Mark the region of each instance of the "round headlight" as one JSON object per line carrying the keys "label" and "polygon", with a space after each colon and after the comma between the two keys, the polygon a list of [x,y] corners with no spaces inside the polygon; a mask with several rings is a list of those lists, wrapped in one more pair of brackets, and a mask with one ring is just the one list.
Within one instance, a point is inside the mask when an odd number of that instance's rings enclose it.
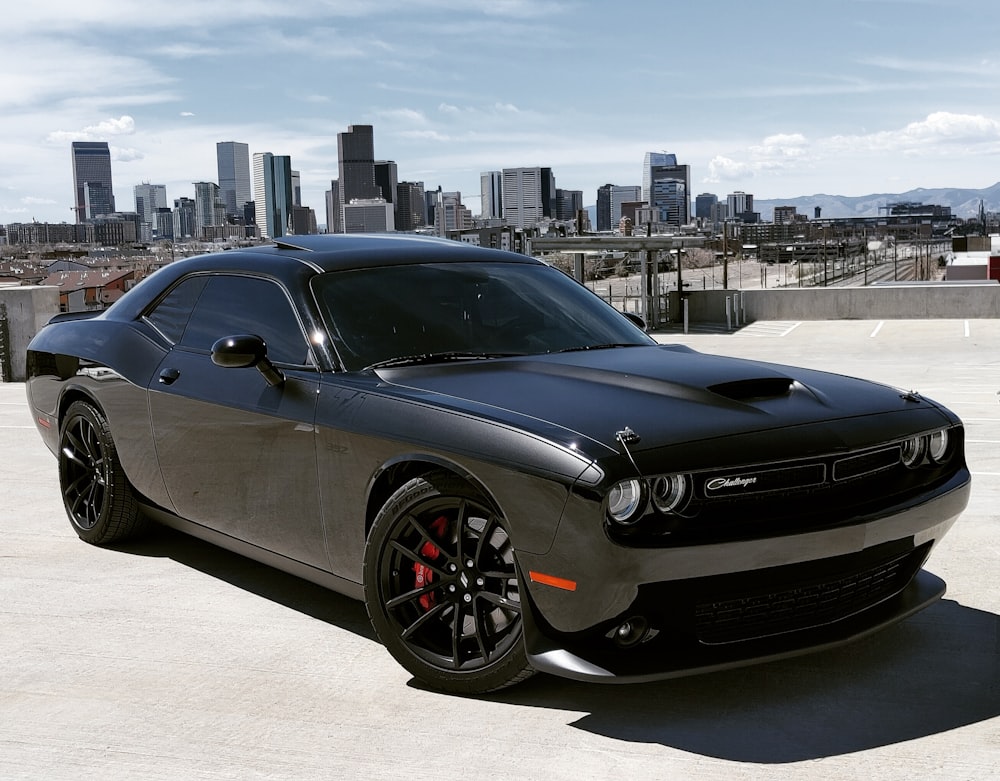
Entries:
{"label": "round headlight", "polygon": [[926,442],[925,437],[914,437],[901,442],[901,459],[904,465],[908,467],[913,467],[918,466],[924,457]]}
{"label": "round headlight", "polygon": [[609,491],[607,512],[610,518],[617,523],[626,525],[636,522],[645,508],[645,499],[644,482],[634,478],[617,482]]}
{"label": "round headlight", "polygon": [[670,513],[681,507],[688,497],[689,487],[689,481],[686,475],[663,475],[655,478],[652,483],[651,493],[654,506],[662,513]]}
{"label": "round headlight", "polygon": [[927,453],[930,459],[936,463],[940,463],[946,459],[948,453],[949,437],[947,430],[942,429],[933,433],[927,437]]}

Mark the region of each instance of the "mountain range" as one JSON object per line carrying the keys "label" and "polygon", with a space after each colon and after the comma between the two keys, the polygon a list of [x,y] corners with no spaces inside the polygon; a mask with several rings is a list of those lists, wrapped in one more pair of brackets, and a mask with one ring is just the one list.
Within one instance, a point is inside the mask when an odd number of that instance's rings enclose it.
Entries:
{"label": "mountain range", "polygon": [[983,189],[949,188],[919,188],[902,193],[879,193],[855,197],[821,194],[784,199],[754,200],[754,211],[759,212],[763,221],[772,221],[774,206],[795,206],[798,213],[813,219],[817,206],[821,209],[821,218],[836,218],[878,216],[880,208],[892,203],[909,202],[951,207],[953,216],[964,219],[979,217],[980,205],[988,212],[1000,211],[1000,182]]}

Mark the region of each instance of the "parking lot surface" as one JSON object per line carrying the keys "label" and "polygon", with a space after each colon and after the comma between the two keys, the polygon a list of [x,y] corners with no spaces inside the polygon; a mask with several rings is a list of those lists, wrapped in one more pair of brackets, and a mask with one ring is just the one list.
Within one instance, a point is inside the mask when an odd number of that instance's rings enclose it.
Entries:
{"label": "parking lot surface", "polygon": [[423,690],[376,642],[361,604],[172,531],[159,529],[141,542],[102,550],[79,541],[63,515],[54,457],[44,448],[30,420],[22,384],[0,384],[0,779],[546,779],[948,779],[1000,780],[1000,319],[754,323],[740,330],[656,334],[661,342],[681,342],[700,350],[846,373],[918,391],[951,407],[964,419],[974,484],[969,508],[930,558],[928,568],[948,581],[945,600],[901,624],[856,644],[787,661],[648,685],[602,686],[540,676],[491,697],[461,698]]}

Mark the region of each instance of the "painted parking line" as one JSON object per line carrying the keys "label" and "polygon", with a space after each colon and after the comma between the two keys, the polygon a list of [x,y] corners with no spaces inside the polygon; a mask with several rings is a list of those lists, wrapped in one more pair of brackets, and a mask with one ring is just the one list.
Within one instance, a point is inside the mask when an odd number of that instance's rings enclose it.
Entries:
{"label": "painted parking line", "polygon": [[735,333],[736,336],[747,337],[769,337],[780,338],[785,337],[801,325],[801,321],[755,321]]}
{"label": "painted parking line", "polygon": [[[875,338],[882,329],[885,324],[885,320],[879,321],[873,331],[869,334],[869,338]],[[968,339],[971,335],[971,325],[969,320],[964,320],[964,337]]]}

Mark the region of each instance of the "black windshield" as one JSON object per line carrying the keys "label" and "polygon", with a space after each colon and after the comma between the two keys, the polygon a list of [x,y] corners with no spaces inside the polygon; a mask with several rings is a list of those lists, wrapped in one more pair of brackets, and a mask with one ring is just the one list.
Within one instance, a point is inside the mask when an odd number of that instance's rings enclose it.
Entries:
{"label": "black windshield", "polygon": [[553,268],[536,264],[474,262],[387,266],[328,273],[318,276],[313,283],[314,292],[346,370],[356,370],[406,356],[452,355],[525,355],[609,345],[649,345],[653,341],[634,325],[586,289]]}

